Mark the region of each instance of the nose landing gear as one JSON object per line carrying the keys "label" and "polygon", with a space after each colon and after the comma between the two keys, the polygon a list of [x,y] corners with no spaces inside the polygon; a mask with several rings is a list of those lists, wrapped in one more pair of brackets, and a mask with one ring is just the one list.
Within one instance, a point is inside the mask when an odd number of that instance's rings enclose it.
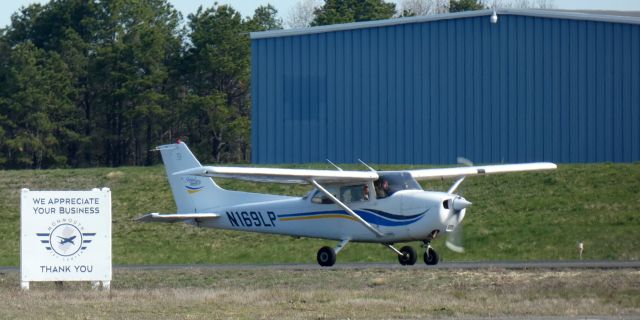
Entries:
{"label": "nose landing gear", "polygon": [[426,265],[434,265],[438,264],[439,260],[439,256],[437,252],[431,247],[429,242],[424,242],[426,243],[422,246],[426,249],[425,250],[423,258]]}

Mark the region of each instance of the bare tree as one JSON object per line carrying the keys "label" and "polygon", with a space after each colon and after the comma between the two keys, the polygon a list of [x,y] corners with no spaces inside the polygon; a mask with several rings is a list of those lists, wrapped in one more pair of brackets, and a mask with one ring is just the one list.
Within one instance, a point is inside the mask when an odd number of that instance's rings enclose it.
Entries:
{"label": "bare tree", "polygon": [[399,8],[398,12],[403,16],[419,16],[435,14],[444,13],[448,12],[448,0],[401,0],[399,4]]}
{"label": "bare tree", "polygon": [[487,7],[499,9],[500,8],[504,8],[523,9],[527,8],[538,9],[551,9],[555,8],[555,0],[485,0],[484,2]]}
{"label": "bare tree", "polygon": [[286,25],[290,28],[302,28],[309,27],[314,18],[314,10],[318,7],[322,5],[322,0],[300,0],[294,5],[288,15],[286,21]]}

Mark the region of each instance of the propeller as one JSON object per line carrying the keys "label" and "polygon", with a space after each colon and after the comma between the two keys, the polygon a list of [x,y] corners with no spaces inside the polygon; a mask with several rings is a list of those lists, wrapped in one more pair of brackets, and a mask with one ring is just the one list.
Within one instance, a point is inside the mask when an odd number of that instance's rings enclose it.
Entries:
{"label": "propeller", "polygon": [[[447,227],[454,226],[454,230],[449,230],[449,235],[445,243],[450,250],[460,253],[464,253],[463,238],[463,228],[462,221],[466,213],[466,209],[471,206],[472,203],[455,193],[458,188],[465,179],[467,177],[463,176],[456,181],[446,192],[453,196],[447,201],[449,212]],[[457,159],[458,163],[473,167],[473,163],[467,159],[460,157]]]}

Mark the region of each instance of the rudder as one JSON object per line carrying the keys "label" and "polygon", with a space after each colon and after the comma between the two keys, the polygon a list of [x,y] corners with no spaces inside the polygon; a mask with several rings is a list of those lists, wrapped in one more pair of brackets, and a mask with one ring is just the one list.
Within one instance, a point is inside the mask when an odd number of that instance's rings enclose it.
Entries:
{"label": "rudder", "polygon": [[177,213],[191,213],[204,212],[209,208],[213,207],[215,199],[220,199],[226,191],[218,186],[211,178],[205,177],[186,175],[177,176],[172,173],[184,170],[202,166],[184,142],[178,141],[177,143],[164,145],[155,148],[160,151],[177,208]]}

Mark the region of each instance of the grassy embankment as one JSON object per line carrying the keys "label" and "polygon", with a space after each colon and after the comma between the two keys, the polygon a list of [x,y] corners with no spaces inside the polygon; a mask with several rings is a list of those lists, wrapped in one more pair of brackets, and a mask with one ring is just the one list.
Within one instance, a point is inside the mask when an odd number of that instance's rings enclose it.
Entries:
{"label": "grassy embankment", "polygon": [[[442,238],[433,243],[444,260],[572,260],[578,257],[577,242],[581,240],[585,243],[585,259],[640,260],[640,163],[622,164],[561,165],[555,172],[521,173],[470,178],[463,184],[462,191],[465,197],[474,203],[465,219],[465,239],[466,253],[459,254],[446,250]],[[195,228],[180,224],[144,224],[131,221],[145,212],[174,212],[175,208],[162,165],[144,168],[101,168],[91,169],[3,171],[0,175],[0,266],[19,266],[19,196],[21,187],[33,190],[111,188],[113,203],[113,256],[115,264],[276,263],[304,262],[315,263],[315,253],[321,245],[335,245],[328,241]],[[349,244],[339,255],[338,262],[355,261],[396,261],[390,251],[382,246],[369,244]],[[302,195],[309,190],[308,186],[245,183],[236,181],[221,181],[223,186],[261,192]],[[427,189],[446,190],[453,181],[423,183]],[[386,165],[385,169],[400,168]],[[313,165],[317,168],[327,168],[322,165]]]}

